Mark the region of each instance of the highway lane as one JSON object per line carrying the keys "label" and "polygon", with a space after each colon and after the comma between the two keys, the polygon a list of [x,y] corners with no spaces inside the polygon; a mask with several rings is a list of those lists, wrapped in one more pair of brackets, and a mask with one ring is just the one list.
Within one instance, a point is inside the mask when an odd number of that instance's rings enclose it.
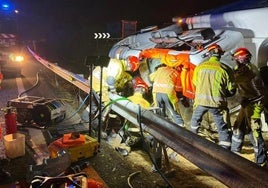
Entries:
{"label": "highway lane", "polygon": [[[58,97],[63,98],[70,101],[77,101],[68,92],[62,89],[60,84],[58,85],[58,89],[52,86],[55,81],[55,75],[41,65],[29,56],[27,59],[27,61],[22,64],[22,74],[20,77],[16,77],[8,78],[3,80],[1,85],[2,89],[0,91],[0,108],[4,110],[7,106],[8,101],[15,99],[19,97],[32,96],[57,99]],[[49,156],[47,148],[47,144],[41,130],[34,128],[34,125],[33,128],[29,127],[27,129],[27,134],[30,135],[30,140],[29,144],[35,152],[34,157],[35,162],[38,164],[42,163],[43,158],[48,158]],[[79,122],[81,120],[78,114],[72,118],[64,123],[69,124],[75,123],[73,121]],[[4,120],[5,111],[1,110],[0,118],[0,122],[4,127]],[[74,110],[71,108],[67,108],[66,115],[68,112],[68,115],[72,114]],[[0,158],[6,158],[2,149]],[[22,126],[18,122],[18,130]],[[3,150],[3,141],[1,147]],[[74,102],[70,102],[73,104]],[[26,131],[25,129],[22,131]]]}

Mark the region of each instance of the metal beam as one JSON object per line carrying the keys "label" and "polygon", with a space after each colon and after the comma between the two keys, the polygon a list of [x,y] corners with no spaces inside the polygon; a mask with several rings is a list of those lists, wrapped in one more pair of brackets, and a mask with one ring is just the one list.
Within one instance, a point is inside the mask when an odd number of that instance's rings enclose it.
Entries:
{"label": "metal beam", "polygon": [[[160,141],[164,143],[178,153],[200,168],[220,181],[224,184],[230,187],[268,187],[267,171],[261,167],[258,166],[254,163],[221,147],[216,144],[205,139],[195,134],[184,128],[180,127],[172,122],[165,119],[149,110],[142,109],[140,119],[142,124],[142,128]],[[136,125],[139,126],[138,120],[139,106],[128,101],[123,101],[121,100],[114,103],[111,108],[116,112]],[[110,94],[110,99],[115,100],[122,97],[114,94]]]}

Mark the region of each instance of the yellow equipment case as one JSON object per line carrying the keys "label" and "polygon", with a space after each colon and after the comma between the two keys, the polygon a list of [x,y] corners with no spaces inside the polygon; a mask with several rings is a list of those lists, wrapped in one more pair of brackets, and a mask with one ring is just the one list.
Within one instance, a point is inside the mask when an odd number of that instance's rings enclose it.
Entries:
{"label": "yellow equipment case", "polygon": [[64,134],[62,138],[56,140],[49,145],[48,148],[50,155],[51,158],[55,158],[59,156],[59,152],[64,149],[67,150],[70,156],[71,162],[76,162],[82,159],[88,158],[93,156],[97,154],[97,149],[98,151],[99,144],[96,139],[93,138],[87,135],[79,134],[73,135],[75,134],[71,133],[69,134]]}

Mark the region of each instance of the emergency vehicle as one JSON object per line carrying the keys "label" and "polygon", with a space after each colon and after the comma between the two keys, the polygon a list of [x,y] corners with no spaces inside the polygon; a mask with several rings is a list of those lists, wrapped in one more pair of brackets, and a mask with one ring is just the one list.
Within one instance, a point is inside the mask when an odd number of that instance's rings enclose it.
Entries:
{"label": "emergency vehicle", "polygon": [[21,49],[22,49],[21,45],[20,44],[18,36],[18,28],[16,14],[17,13],[10,4],[2,2],[0,4],[0,73],[1,73],[6,77],[20,76],[21,74],[21,64],[24,60]]}

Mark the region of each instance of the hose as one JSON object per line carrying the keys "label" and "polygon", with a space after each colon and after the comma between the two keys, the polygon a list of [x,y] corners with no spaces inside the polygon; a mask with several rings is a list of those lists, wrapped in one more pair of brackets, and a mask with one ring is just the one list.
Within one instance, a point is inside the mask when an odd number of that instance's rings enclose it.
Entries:
{"label": "hose", "polygon": [[130,101],[128,98],[122,97],[115,100],[111,100],[107,105],[105,105],[102,111],[104,111],[107,107],[116,102],[122,100],[126,100]]}
{"label": "hose", "polygon": [[130,181],[132,177],[139,173],[141,173],[141,171],[138,171],[134,172],[128,176],[128,177],[127,181],[130,188],[133,188],[133,186],[132,186]]}
{"label": "hose", "polygon": [[[166,177],[161,171],[158,167],[156,163],[148,149],[148,147],[146,147],[146,151],[150,159],[157,171],[165,182],[168,184],[168,188],[173,188],[173,187],[170,183]],[[144,144],[145,142],[146,144],[145,140],[142,127],[141,118],[141,108],[139,104],[138,113],[137,120],[139,125],[141,136],[141,138]]]}
{"label": "hose", "polygon": [[26,90],[22,92],[18,95],[18,99],[19,98],[24,94],[28,92],[34,88],[39,84],[39,72],[37,72],[36,77],[37,78],[35,84],[33,86]]}
{"label": "hose", "polygon": [[79,112],[85,103],[87,99],[90,95],[88,94],[82,102],[76,111],[69,117],[65,119],[65,121],[70,119]]}

